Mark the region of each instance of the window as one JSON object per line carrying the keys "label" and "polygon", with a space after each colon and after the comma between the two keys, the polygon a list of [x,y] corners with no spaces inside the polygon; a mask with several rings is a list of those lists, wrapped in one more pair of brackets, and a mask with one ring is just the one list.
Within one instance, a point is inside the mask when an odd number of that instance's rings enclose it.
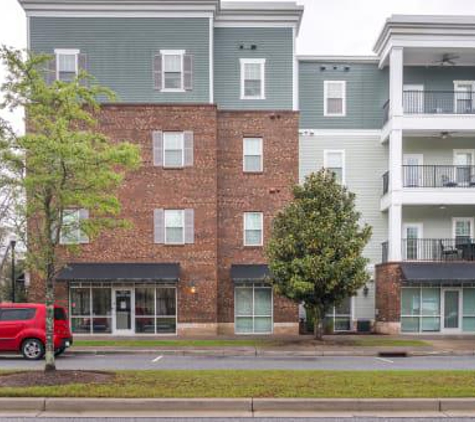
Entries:
{"label": "window", "polygon": [[173,287],[137,287],[135,290],[135,323],[136,333],[147,334],[174,334],[176,331],[176,289]]}
{"label": "window", "polygon": [[326,315],[327,323],[330,322],[332,326],[334,332],[351,331],[352,313],[352,298],[350,297],[343,300],[341,304],[333,308],[332,312]]}
{"label": "window", "polygon": [[265,99],[265,59],[240,59],[241,67],[241,99]]}
{"label": "window", "polygon": [[165,244],[183,244],[185,239],[184,238],[184,210],[165,210]]}
{"label": "window", "polygon": [[184,163],[184,137],[182,132],[163,132],[163,167],[183,167]]}
{"label": "window", "polygon": [[243,168],[244,172],[263,172],[263,147],[261,138],[244,138],[243,143]]}
{"label": "window", "polygon": [[455,241],[455,247],[471,242],[469,241],[473,238],[473,234],[474,218],[453,218],[453,234]]}
{"label": "window", "polygon": [[440,331],[440,316],[441,312],[440,301],[440,288],[402,288],[401,293],[401,332],[433,332]]}
{"label": "window", "polygon": [[25,309],[0,309],[0,322],[11,321],[16,321],[31,320],[34,316],[37,311],[33,308],[29,308]]}
{"label": "window", "polygon": [[475,332],[475,288],[463,288],[463,315],[462,330],[465,332]]}
{"label": "window", "polygon": [[475,81],[454,81],[454,107],[455,113],[461,114],[468,113],[472,113],[475,108],[474,100],[475,88]]}
{"label": "window", "polygon": [[263,213],[259,212],[245,212],[244,215],[244,246],[263,246]]}
{"label": "window", "polygon": [[60,243],[65,245],[72,244],[89,243],[88,235],[81,230],[81,220],[88,219],[88,210],[82,209],[78,209],[74,210],[70,209],[68,210],[64,210],[61,230],[60,237]]}
{"label": "window", "polygon": [[163,81],[163,90],[183,90],[183,57],[184,51],[165,51],[161,51],[162,57]]}
{"label": "window", "polygon": [[346,116],[346,81],[324,81],[324,116]]}
{"label": "window", "polygon": [[79,67],[78,62],[79,50],[68,50],[56,49],[55,51],[56,59],[56,79],[66,82],[70,82],[77,76]]}
{"label": "window", "polygon": [[106,334],[112,332],[112,307],[111,288],[103,287],[91,287],[93,286],[81,287],[71,286],[70,293],[70,306],[71,326],[73,333],[82,333],[86,334],[97,333],[102,333]]}
{"label": "window", "polygon": [[334,173],[337,181],[338,182],[344,185],[345,181],[345,152],[342,150],[324,150],[324,168]]}
{"label": "window", "polygon": [[255,285],[235,287],[235,332],[238,334],[267,334],[272,333],[273,323],[273,307],[272,288],[267,286]]}

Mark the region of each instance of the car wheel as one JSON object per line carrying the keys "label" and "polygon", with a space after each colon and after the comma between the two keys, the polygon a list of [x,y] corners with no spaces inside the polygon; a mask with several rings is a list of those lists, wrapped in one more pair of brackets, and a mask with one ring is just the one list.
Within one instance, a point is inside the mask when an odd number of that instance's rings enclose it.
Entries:
{"label": "car wheel", "polygon": [[55,351],[55,356],[59,356],[65,352],[66,348],[62,347],[64,348],[60,348]]}
{"label": "car wheel", "polygon": [[25,359],[32,360],[38,360],[43,357],[45,352],[45,348],[43,344],[40,340],[36,339],[27,339],[22,343],[22,347],[21,351]]}

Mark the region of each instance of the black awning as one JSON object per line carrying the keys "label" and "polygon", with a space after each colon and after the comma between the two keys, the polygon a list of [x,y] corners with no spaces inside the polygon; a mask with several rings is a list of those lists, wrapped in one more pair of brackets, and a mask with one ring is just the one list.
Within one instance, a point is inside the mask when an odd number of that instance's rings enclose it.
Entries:
{"label": "black awning", "polygon": [[268,266],[264,264],[251,264],[247,265],[231,265],[231,277],[234,282],[260,282],[265,281],[269,277],[270,273]]}
{"label": "black awning", "polygon": [[62,269],[57,278],[58,280],[69,281],[169,281],[179,281],[180,264],[174,263],[71,263]]}
{"label": "black awning", "polygon": [[404,263],[400,264],[403,275],[407,282],[451,282],[455,281],[460,282],[475,282],[475,263],[461,262],[427,263],[416,262],[412,263]]}

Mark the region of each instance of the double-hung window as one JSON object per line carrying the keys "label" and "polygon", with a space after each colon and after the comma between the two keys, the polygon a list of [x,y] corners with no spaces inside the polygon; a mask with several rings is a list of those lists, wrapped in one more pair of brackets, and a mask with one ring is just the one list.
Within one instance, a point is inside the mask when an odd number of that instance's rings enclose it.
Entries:
{"label": "double-hung window", "polygon": [[243,138],[243,168],[244,172],[263,172],[263,147],[262,138]]}
{"label": "double-hung window", "polygon": [[339,183],[344,184],[345,182],[345,152],[342,150],[324,150],[324,168],[334,173],[336,179]]}
{"label": "double-hung window", "polygon": [[241,71],[241,99],[265,99],[265,59],[240,59]]}
{"label": "double-hung window", "polygon": [[185,241],[184,236],[185,232],[184,221],[184,210],[164,210],[165,224],[165,244],[184,244]]}
{"label": "double-hung window", "polygon": [[176,90],[180,91],[183,90],[183,59],[184,51],[180,50],[173,51],[171,50],[161,50],[162,58],[163,82],[163,90],[169,90],[173,91]]}
{"label": "double-hung window", "polygon": [[330,116],[341,117],[346,115],[346,81],[324,81],[324,116]]}
{"label": "double-hung window", "polygon": [[263,246],[263,212],[245,212],[244,215],[244,246]]}
{"label": "double-hung window", "polygon": [[79,68],[78,60],[79,54],[79,50],[67,49],[55,49],[56,61],[56,79],[61,81],[68,82],[72,81],[78,74]]}
{"label": "double-hung window", "polygon": [[89,241],[88,236],[81,229],[81,220],[88,219],[88,210],[82,209],[68,209],[64,210],[61,229],[60,234],[60,243],[65,245],[69,244],[73,244],[88,243]]}
{"label": "double-hung window", "polygon": [[184,163],[184,132],[163,132],[163,167],[183,167]]}

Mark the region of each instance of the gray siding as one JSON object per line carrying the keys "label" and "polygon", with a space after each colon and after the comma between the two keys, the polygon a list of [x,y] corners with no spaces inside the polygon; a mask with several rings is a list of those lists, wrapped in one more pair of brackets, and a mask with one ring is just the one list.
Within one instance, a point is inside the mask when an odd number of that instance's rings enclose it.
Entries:
{"label": "gray siding", "polygon": [[[261,110],[278,109],[287,110],[293,108],[293,95],[292,91],[293,79],[293,43],[292,30],[288,28],[214,28],[214,72],[215,102],[223,109],[248,109]],[[240,58],[266,58],[265,71],[265,100],[240,100]],[[242,50],[238,47],[242,44],[248,46],[252,44],[257,45],[255,50]]]}
{"label": "gray siding", "polygon": [[404,84],[423,84],[426,91],[435,91],[439,90],[446,91],[453,91],[454,87],[453,80],[475,80],[475,67],[418,67],[406,66],[404,69]]}
{"label": "gray siding", "polygon": [[453,154],[454,149],[470,149],[475,150],[475,140],[473,139],[460,138],[448,139],[442,139],[439,137],[432,138],[403,138],[403,154],[423,154],[423,165],[454,165]]}
{"label": "gray siding", "polygon": [[[299,64],[299,83],[300,127],[307,129],[380,129],[382,125],[382,108],[388,97],[388,69],[379,70],[376,63],[332,63],[301,60]],[[324,117],[324,80],[346,80],[346,117]],[[343,70],[345,66],[351,67],[348,71]],[[325,70],[320,69],[325,65]],[[336,65],[337,69],[333,70]]]}
{"label": "gray siding", "polygon": [[[179,103],[209,103],[209,20],[204,18],[79,18],[53,17],[31,17],[30,22],[31,47],[33,51],[52,54],[55,48],[78,48],[87,55],[88,69],[101,85],[109,87],[117,93],[120,101],[128,102]],[[152,55],[161,49],[183,49],[194,56],[194,83],[193,90],[185,93],[165,93],[154,90],[152,72]]]}
{"label": "gray siding", "polygon": [[[305,176],[312,172],[317,171],[324,165],[324,149],[345,150],[346,184],[350,190],[356,194],[356,205],[362,216],[362,221],[372,226],[373,234],[370,242],[366,248],[364,254],[374,264],[381,262],[381,243],[387,240],[387,213],[380,212],[380,199],[382,192],[381,176],[387,168],[388,152],[387,147],[381,144],[378,136],[373,137],[327,136],[305,136],[300,137],[299,157],[300,181],[303,181]],[[374,283],[369,283],[369,294],[365,298],[361,291],[355,299],[355,318],[374,318]]]}
{"label": "gray siding", "polygon": [[442,238],[453,238],[452,221],[452,217],[458,217],[475,218],[475,206],[447,206],[444,210],[437,206],[407,206],[402,208],[402,218],[403,224],[410,223],[423,223],[423,237],[428,239],[433,238],[437,239]]}

